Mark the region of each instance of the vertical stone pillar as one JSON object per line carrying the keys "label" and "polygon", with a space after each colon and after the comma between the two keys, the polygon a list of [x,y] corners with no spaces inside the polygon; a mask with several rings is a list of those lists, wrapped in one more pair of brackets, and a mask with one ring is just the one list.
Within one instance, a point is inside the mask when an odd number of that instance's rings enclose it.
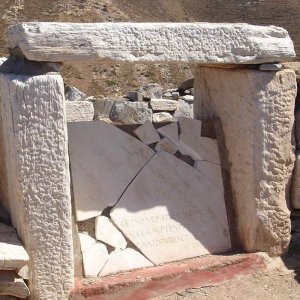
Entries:
{"label": "vertical stone pillar", "polygon": [[296,84],[295,73],[289,69],[277,72],[264,72],[247,69],[226,69],[198,67],[195,72],[195,118],[202,119],[217,117],[221,120],[230,169],[231,177],[231,186],[233,193],[233,205],[236,209],[238,231],[242,245],[247,252],[265,251],[272,255],[279,255],[285,251],[288,246],[290,238],[290,220],[287,205],[290,181],[292,173],[294,158],[292,142],[292,130],[294,119],[294,108],[296,93]]}
{"label": "vertical stone pillar", "polygon": [[64,97],[64,87],[62,78],[59,74],[51,75],[29,76],[10,74],[0,74],[0,128],[2,128],[2,137],[1,152],[5,159],[5,176],[4,180],[7,184],[7,188],[2,190],[3,196],[8,199],[13,222],[30,256],[30,287],[32,299],[62,300],[69,298],[69,293],[73,286],[73,256],[72,241],[69,166],[67,146],[67,136]]}

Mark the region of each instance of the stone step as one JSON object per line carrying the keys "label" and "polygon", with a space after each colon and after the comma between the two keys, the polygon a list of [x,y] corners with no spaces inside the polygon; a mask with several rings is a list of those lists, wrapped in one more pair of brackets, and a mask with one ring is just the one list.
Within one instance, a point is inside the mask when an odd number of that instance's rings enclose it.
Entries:
{"label": "stone step", "polygon": [[26,265],[29,261],[29,257],[17,236],[15,229],[0,222],[0,270],[10,270],[19,269]]}
{"label": "stone step", "polygon": [[12,50],[17,48],[28,60],[59,62],[73,61],[130,62],[150,62],[157,63],[161,62],[190,63],[233,64],[255,64],[273,62],[291,61],[295,56],[293,43],[289,36],[287,31],[282,28],[273,26],[256,26],[247,24],[203,23],[89,23],[48,23],[30,22],[13,25],[9,28],[8,37],[9,45]]}

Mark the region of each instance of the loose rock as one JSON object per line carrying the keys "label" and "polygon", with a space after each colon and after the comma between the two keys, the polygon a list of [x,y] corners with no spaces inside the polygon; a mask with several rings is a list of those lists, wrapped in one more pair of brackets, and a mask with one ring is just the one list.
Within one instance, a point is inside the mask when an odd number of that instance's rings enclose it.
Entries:
{"label": "loose rock", "polygon": [[131,101],[136,102],[142,102],[144,99],[144,97],[142,93],[137,91],[133,91],[135,92],[129,92],[127,95],[127,96]]}
{"label": "loose rock", "polygon": [[86,98],[86,94],[79,90],[75,87],[67,87],[65,93],[66,91],[66,96],[65,96],[67,101],[81,101],[85,99]]}
{"label": "loose rock", "polygon": [[97,120],[105,119],[109,118],[110,115],[112,110],[115,103],[115,102],[116,101],[107,99],[101,100],[94,97],[89,97],[84,100],[89,101],[90,101],[93,103],[94,109],[94,119]]}
{"label": "loose rock", "polygon": [[194,114],[193,105],[192,103],[189,103],[181,99],[179,99],[178,102],[178,109],[175,111],[174,116],[174,120],[176,121],[180,117],[194,118]]}
{"label": "loose rock", "polygon": [[135,129],[133,133],[144,143],[147,145],[149,145],[158,142],[160,139],[160,137],[153,125],[152,122],[148,121],[142,125],[136,129]]}
{"label": "loose rock", "polygon": [[184,95],[184,92],[189,89],[193,88],[194,84],[194,78],[189,78],[191,79],[188,79],[183,82],[179,85],[178,90],[180,94],[180,95]]}
{"label": "loose rock", "polygon": [[164,112],[161,112],[157,113],[153,113],[153,122],[156,123],[167,122],[171,122],[173,119],[172,115],[170,113]]}
{"label": "loose rock", "polygon": [[156,83],[152,83],[154,84],[148,84],[140,88],[140,89],[137,91],[143,95],[144,100],[151,100],[152,98],[157,99],[161,99],[162,97],[163,91],[162,87],[158,84]]}
{"label": "loose rock", "polygon": [[94,108],[93,103],[92,103],[88,101],[66,101],[66,112],[67,122],[75,122],[88,121],[92,121],[94,117]]}
{"label": "loose rock", "polygon": [[117,122],[124,124],[142,124],[149,120],[150,121],[152,121],[152,110],[149,108],[148,103],[140,102],[134,102],[124,101],[115,104],[112,110],[110,117],[112,121]]}

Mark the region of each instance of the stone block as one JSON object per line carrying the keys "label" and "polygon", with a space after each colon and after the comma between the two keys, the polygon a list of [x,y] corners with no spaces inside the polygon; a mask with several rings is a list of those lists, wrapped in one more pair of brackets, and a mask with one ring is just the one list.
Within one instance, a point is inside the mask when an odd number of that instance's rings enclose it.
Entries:
{"label": "stone block", "polygon": [[164,99],[151,99],[150,104],[153,110],[156,111],[174,111],[177,109],[178,105],[178,101],[174,100]]}
{"label": "stone block", "polygon": [[153,264],[141,254],[135,250],[130,248],[128,248],[124,250],[116,250],[111,253],[107,262],[104,267],[101,271],[99,275],[100,276],[105,276],[110,274],[114,274],[123,271],[129,271],[131,270],[144,268],[153,266]]}
{"label": "stone block", "polygon": [[127,243],[125,239],[122,234],[111,221],[108,217],[104,216],[97,216],[95,220],[95,231],[96,239],[105,243],[115,248],[116,249],[125,249],[127,245]]}
{"label": "stone block", "polygon": [[177,121],[179,117],[195,118],[194,117],[194,113],[193,104],[191,103],[189,103],[181,99],[179,99],[178,102],[178,107],[174,114],[174,120]]}
{"label": "stone block", "polygon": [[237,227],[242,245],[246,251],[252,252],[259,251],[265,251],[272,255],[280,255],[286,251],[290,240],[290,213],[287,207],[289,200],[288,192],[294,163],[294,156],[292,142],[292,133],[296,92],[297,88],[295,74],[293,70],[284,70],[276,72],[262,72],[257,70],[237,69],[226,69],[197,67],[195,74],[195,117],[201,119],[207,119],[214,117],[221,119],[231,179],[231,185],[234,196],[232,203],[236,210],[237,220]]}
{"label": "stone block", "polygon": [[141,252],[152,262],[156,265],[167,262],[179,260],[211,253],[223,252],[231,248],[225,204],[223,195],[207,177],[199,172],[192,167],[166,152],[160,152],[143,168],[127,189],[116,206],[111,210],[111,217],[113,221],[128,239],[132,241]]}
{"label": "stone block", "polygon": [[152,121],[152,111],[149,107],[148,103],[142,102],[138,102],[122,101],[124,102],[119,102],[115,104],[112,110],[110,117],[112,121],[123,124],[143,124],[147,121]]}
{"label": "stone block", "polygon": [[95,244],[87,249],[82,253],[84,270],[85,277],[97,277],[101,270],[104,266],[108,259],[109,255],[106,246],[102,243],[98,242]]}
{"label": "stone block", "polygon": [[133,92],[129,92],[127,95],[127,96],[131,101],[136,102],[142,102],[144,99],[142,92],[134,91]]}
{"label": "stone block", "polygon": [[92,121],[94,117],[94,110],[93,103],[92,103],[88,101],[67,101],[65,102],[66,106],[66,112],[67,122],[73,122],[88,121]]}
{"label": "stone block", "polygon": [[18,269],[29,263],[29,257],[23,246],[19,240],[15,231],[12,227],[4,224],[0,223],[0,270],[7,270]]}
{"label": "stone block", "polygon": [[161,99],[162,98],[163,90],[161,86],[159,84],[155,83],[149,83],[151,84],[147,84],[139,88],[138,92],[142,94],[144,100],[150,100],[153,98],[157,99]]}
{"label": "stone block", "polygon": [[161,127],[157,129],[158,133],[162,136],[169,139],[176,147],[178,144],[179,139],[178,136],[178,126],[177,122],[175,122],[170,124],[169,124],[165,126]]}
{"label": "stone block", "polygon": [[141,141],[147,145],[149,145],[158,142],[160,139],[160,137],[153,125],[152,122],[148,121],[147,122],[140,126],[132,132],[141,140]]}
{"label": "stone block", "polygon": [[94,119],[98,120],[106,118],[106,119],[109,118],[110,115],[112,110],[115,103],[115,102],[116,101],[107,99],[101,100],[94,97],[89,97],[84,100],[92,102],[94,107]]}
{"label": "stone block", "polygon": [[[20,298],[27,298],[30,294],[29,290],[23,279],[17,276],[15,272],[11,271],[1,271],[0,274],[0,295],[5,295],[9,295]],[[3,298],[0,296],[0,300],[1,299]]]}
{"label": "stone block", "polygon": [[171,122],[173,119],[172,115],[170,113],[166,112],[160,112],[158,113],[153,113],[153,121],[154,123]]}
{"label": "stone block", "polygon": [[5,159],[7,181],[6,192],[0,196],[9,199],[12,221],[18,232],[30,257],[30,265],[31,275],[29,279],[32,299],[57,299],[64,300],[68,299],[74,280],[72,234],[69,159],[67,143],[67,135],[65,111],[64,86],[62,76],[55,74],[32,76],[9,74],[0,74],[0,126],[3,136],[0,146]]}
{"label": "stone block", "polygon": [[102,121],[96,121],[92,122],[68,123],[69,141],[69,148],[71,171],[77,220],[82,221],[100,215],[106,207],[115,205],[130,182],[154,154],[153,150],[135,138],[117,128]]}
{"label": "stone block", "polygon": [[282,28],[273,26],[257,26],[238,23],[234,24],[224,23],[79,23],[46,23],[31,22],[27,23],[21,23],[11,26],[8,31],[8,42],[11,49],[18,49],[28,60],[60,62],[72,61],[109,62],[150,62],[157,63],[162,62],[228,64],[255,64],[272,62],[291,61],[295,56],[293,43],[289,36],[287,31]]}
{"label": "stone block", "polygon": [[163,151],[168,152],[172,154],[175,154],[177,151],[177,147],[167,138],[163,138],[156,144],[155,149],[156,152],[161,152]]}
{"label": "stone block", "polygon": [[197,138],[201,137],[201,135],[202,121],[189,118],[185,117],[179,117],[178,120],[179,130],[182,135],[187,135],[192,134]]}
{"label": "stone block", "polygon": [[195,134],[192,133],[188,134],[180,134],[179,137],[178,150],[181,154],[190,156],[194,160],[203,160],[218,164],[220,163],[220,159],[217,141],[213,139],[199,136],[197,137]]}

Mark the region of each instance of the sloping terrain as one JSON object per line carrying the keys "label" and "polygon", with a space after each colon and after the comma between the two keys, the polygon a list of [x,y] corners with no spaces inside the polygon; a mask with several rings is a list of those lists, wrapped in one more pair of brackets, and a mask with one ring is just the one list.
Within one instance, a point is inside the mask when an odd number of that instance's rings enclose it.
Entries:
{"label": "sloping terrain", "polygon": [[[205,21],[210,22],[246,22],[254,24],[270,25],[271,24],[281,26],[289,30],[291,36],[295,42],[296,49],[300,54],[300,35],[298,34],[300,25],[300,0],[228,0],[224,1],[216,0],[85,0],[0,0],[0,56],[7,55],[6,44],[6,29],[11,24],[24,21],[53,21],[86,22],[185,22]],[[158,82],[165,87],[173,87],[186,78],[191,76],[191,71],[187,66],[153,65],[148,66],[140,65],[112,65],[88,64],[82,65],[64,65],[63,74],[67,83],[78,87],[90,95],[95,95],[99,97],[112,96],[118,97],[147,82]]]}

